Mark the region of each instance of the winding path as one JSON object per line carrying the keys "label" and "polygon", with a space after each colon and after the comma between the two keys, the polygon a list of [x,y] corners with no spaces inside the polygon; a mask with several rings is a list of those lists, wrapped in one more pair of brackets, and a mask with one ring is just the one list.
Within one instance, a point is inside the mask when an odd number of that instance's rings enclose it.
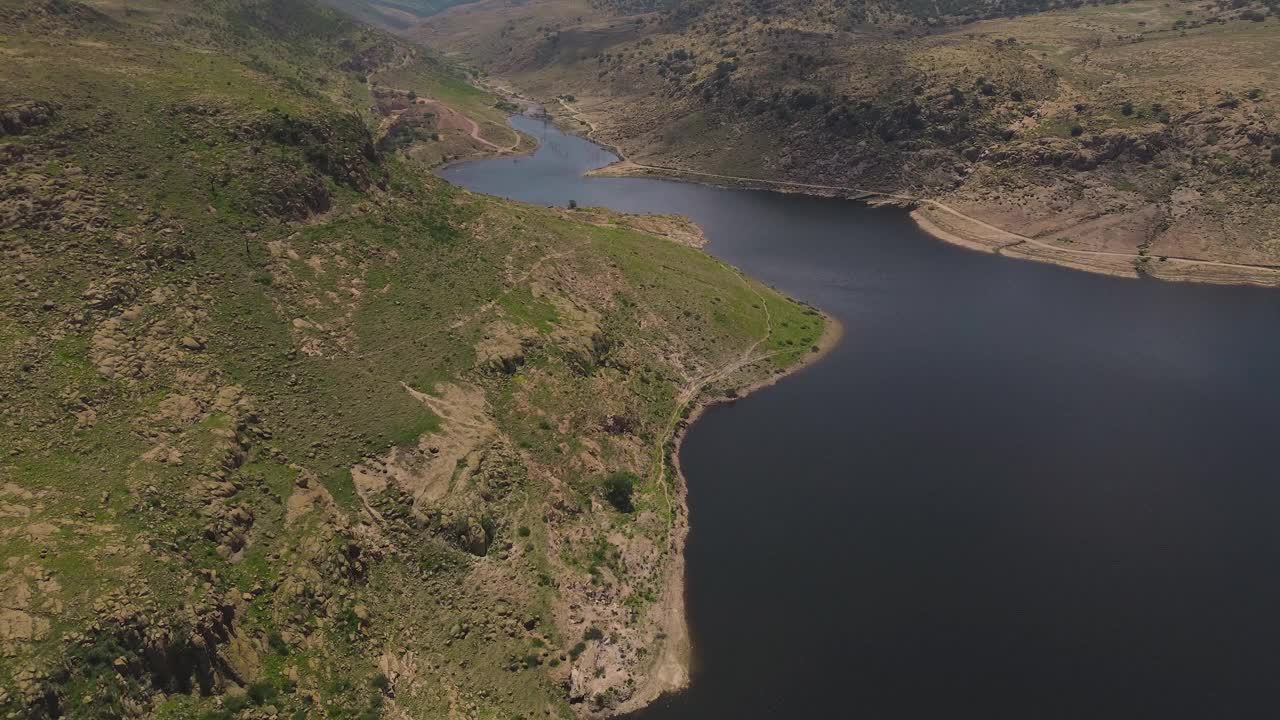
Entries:
{"label": "winding path", "polygon": [[515,139],[513,143],[506,147],[502,147],[484,138],[480,134],[480,126],[473,118],[437,100],[432,101],[447,107],[459,117],[466,121],[470,126],[470,137],[474,140],[491,148],[500,153],[506,153],[513,152],[519,146],[520,140],[519,132],[512,130]]}
{"label": "winding path", "polygon": [[655,461],[658,467],[657,483],[662,489],[669,513],[673,512],[667,480],[667,464],[665,460],[666,448],[678,432],[680,419],[689,405],[698,398],[708,384],[721,380],[748,365],[771,357],[778,353],[766,353],[755,355],[756,349],[773,336],[773,323],[766,299],[740,271],[738,277],[750,291],[759,299],[765,322],[765,332],[750,345],[736,358],[723,365],[690,380],[681,389],[677,396],[677,401],[664,430],[662,441],[657,445]]}
{"label": "winding path", "polygon": [[[422,97],[421,100],[428,104],[435,104],[448,110],[455,116],[463,120],[470,127],[469,138],[502,154],[513,152],[518,148],[521,140],[520,134],[513,129],[509,129],[515,139],[510,146],[502,147],[483,137],[480,126],[473,118],[442,101],[434,98]],[[417,54],[411,51],[401,58],[396,63],[390,64],[372,73],[366,78],[365,85],[372,91],[372,77],[376,74],[381,74],[406,67],[417,58]],[[400,117],[407,109],[399,109],[386,114],[380,123],[377,131],[378,135],[385,134],[388,130]]]}

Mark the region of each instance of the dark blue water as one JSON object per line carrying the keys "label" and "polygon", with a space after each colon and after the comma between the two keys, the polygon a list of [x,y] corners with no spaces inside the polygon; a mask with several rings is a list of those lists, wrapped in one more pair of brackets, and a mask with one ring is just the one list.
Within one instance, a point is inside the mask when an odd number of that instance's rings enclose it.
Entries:
{"label": "dark blue water", "polygon": [[533,158],[487,160],[449,168],[447,179],[476,190],[539,203],[684,213],[702,225],[711,240],[709,251],[844,321],[845,341],[821,363],[737,403],[713,409],[691,428],[681,455],[688,479],[692,529],[687,550],[688,608],[697,661],[690,689],[637,714],[643,718],[1086,719],[1090,718],[1280,718],[1280,294],[1268,290],[1117,279],[962,250],[926,237],[902,211],[864,208],[852,202],[638,179],[582,178],[582,171],[611,161],[606,151],[523,117],[515,125],[545,142]]}

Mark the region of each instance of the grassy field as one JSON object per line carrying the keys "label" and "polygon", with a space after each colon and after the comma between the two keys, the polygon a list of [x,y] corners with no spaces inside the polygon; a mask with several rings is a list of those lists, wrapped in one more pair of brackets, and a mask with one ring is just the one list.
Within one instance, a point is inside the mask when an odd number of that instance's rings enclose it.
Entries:
{"label": "grassy field", "polygon": [[[607,220],[476,196],[447,186],[411,156],[380,149],[372,84],[432,96],[489,128],[502,120],[494,99],[463,84],[449,67],[391,38],[301,0],[93,3],[4,1],[0,3],[0,140],[4,273],[0,278],[0,595],[0,708],[16,717],[181,718],[561,717],[605,713],[643,682],[659,639],[656,602],[677,548],[671,530],[683,516],[656,464],[683,387],[759,342],[762,355],[719,385],[750,383],[798,360],[821,331],[820,318],[699,251]],[[601,483],[619,471],[635,477],[629,512],[609,505]],[[582,621],[601,631],[584,640]]]}

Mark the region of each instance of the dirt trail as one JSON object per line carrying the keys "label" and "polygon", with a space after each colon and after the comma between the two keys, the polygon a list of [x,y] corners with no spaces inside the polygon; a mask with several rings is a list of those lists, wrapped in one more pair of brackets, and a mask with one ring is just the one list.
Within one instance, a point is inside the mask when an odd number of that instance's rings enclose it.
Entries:
{"label": "dirt trail", "polygon": [[[846,186],[839,186],[745,177],[696,171],[664,166],[643,164],[626,158],[614,147],[620,159],[620,165],[684,176],[693,176],[748,183],[839,192],[853,195],[859,199],[880,197],[904,201],[935,208],[1009,240],[1007,244],[994,248],[997,252],[1001,249],[1023,243],[1053,252],[1135,261],[1151,260],[1153,256],[1140,254],[1062,247],[998,227],[963,212],[940,201],[922,197]],[[1190,257],[1161,255],[1165,259],[1197,266],[1253,271],[1259,270],[1280,273],[1280,266],[1224,262]],[[596,132],[595,125],[561,99],[560,104],[577,119],[586,124],[593,136]],[[1034,255],[1034,259],[1047,259]]]}
{"label": "dirt trail", "polygon": [[[470,128],[470,137],[474,140],[491,148],[500,153],[509,153],[515,151],[520,142],[519,134],[513,130],[511,131],[515,138],[514,142],[510,145],[505,147],[500,146],[484,138],[480,134],[480,126],[474,119],[452,108],[448,108],[468,124]],[[448,106],[435,99],[434,102],[447,108]]]}
{"label": "dirt trail", "polygon": [[408,111],[416,107],[423,107],[445,111],[448,119],[455,119],[461,121],[466,127],[470,138],[501,153],[510,151],[514,146],[503,148],[481,136],[480,131],[480,126],[471,118],[442,102],[433,98],[419,97],[411,107],[392,110],[385,115],[379,124],[376,135],[380,137],[385,135],[398,120]]}
{"label": "dirt trail", "polygon": [[[480,125],[471,117],[438,99],[423,97],[416,100],[414,104],[435,105],[448,112],[450,116],[461,120],[468,127],[468,134],[471,139],[502,154],[513,152],[517,149],[521,141],[520,134],[513,129],[509,129],[514,138],[510,145],[503,147],[483,137]],[[418,56],[411,51],[398,61],[370,74],[366,81],[366,86],[372,91],[372,79],[374,75],[383,74],[407,67]],[[390,111],[382,120],[377,130],[377,136],[384,135],[408,108]]]}
{"label": "dirt trail", "polygon": [[[472,141],[491,149],[497,154],[504,154],[512,152],[518,148],[521,139],[519,133],[512,129],[510,131],[514,138],[511,145],[501,146],[481,136],[481,125],[468,115],[437,99],[428,97],[419,97],[415,105],[433,111],[438,115],[438,129],[443,131],[452,129],[463,130]],[[405,110],[394,111],[387,117],[392,123]],[[384,120],[384,125],[389,127],[389,122]]]}
{"label": "dirt trail", "polygon": [[676,405],[666,425],[662,438],[656,449],[656,460],[659,470],[657,481],[663,492],[669,514],[673,511],[667,480],[667,464],[664,460],[665,448],[678,431],[680,418],[689,404],[697,399],[708,384],[721,380],[748,365],[770,357],[777,353],[755,354],[757,348],[771,337],[773,333],[772,319],[765,297],[740,273],[739,278],[749,290],[759,298],[765,321],[765,332],[749,346],[735,359],[698,377],[693,378],[683,386],[677,396]]}

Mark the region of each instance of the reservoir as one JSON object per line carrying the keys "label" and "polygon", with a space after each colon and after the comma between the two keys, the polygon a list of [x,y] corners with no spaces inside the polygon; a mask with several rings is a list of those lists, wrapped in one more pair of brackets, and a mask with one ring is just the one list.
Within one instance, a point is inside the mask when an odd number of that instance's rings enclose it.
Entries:
{"label": "reservoir", "polygon": [[646,720],[746,720],[759,718],[1002,719],[1280,718],[1280,294],[1270,290],[1113,278],[959,249],[924,235],[901,209],[871,209],[855,202],[637,178],[586,178],[583,172],[614,160],[607,150],[521,116],[515,127],[543,141],[535,156],[491,159],[449,167],[442,176],[472,190],[537,203],[685,214],[705,229],[711,253],[842,320],[845,338],[823,361],[731,405],[715,406],[690,428],[681,456],[688,483],[691,528],[687,548],[687,604],[695,657],[691,687],[635,715]]}

